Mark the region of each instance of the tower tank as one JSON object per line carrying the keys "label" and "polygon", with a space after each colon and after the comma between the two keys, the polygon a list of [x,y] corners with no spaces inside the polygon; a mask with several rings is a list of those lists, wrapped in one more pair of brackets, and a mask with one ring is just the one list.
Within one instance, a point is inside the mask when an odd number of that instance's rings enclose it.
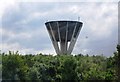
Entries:
{"label": "tower tank", "polygon": [[[71,54],[71,53],[73,49],[79,34],[82,27],[83,23],[78,21],[48,21],[50,22],[46,22],[45,24],[49,34],[54,47],[57,54]],[[68,44],[69,42],[69,46]]]}

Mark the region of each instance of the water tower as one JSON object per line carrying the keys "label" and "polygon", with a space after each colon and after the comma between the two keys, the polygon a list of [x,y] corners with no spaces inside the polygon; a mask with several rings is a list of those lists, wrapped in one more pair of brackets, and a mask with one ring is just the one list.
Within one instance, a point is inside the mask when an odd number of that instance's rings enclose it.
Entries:
{"label": "water tower", "polygon": [[57,54],[71,54],[71,53],[73,49],[79,34],[82,27],[83,23],[78,21],[50,21],[45,23],[46,26],[51,39],[54,47]]}

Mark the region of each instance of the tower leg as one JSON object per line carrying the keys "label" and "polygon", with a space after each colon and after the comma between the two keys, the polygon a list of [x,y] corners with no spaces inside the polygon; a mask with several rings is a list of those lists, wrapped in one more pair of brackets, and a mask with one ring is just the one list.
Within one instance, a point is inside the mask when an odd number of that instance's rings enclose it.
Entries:
{"label": "tower leg", "polygon": [[62,54],[67,54],[67,43],[64,42],[66,41],[61,41],[61,50]]}

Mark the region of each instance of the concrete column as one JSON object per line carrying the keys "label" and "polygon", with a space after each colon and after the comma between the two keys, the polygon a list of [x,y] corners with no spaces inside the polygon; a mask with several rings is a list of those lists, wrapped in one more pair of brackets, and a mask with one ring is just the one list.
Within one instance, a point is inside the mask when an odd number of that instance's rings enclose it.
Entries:
{"label": "concrete column", "polygon": [[[49,36],[53,37],[53,39],[51,38],[53,45],[57,54],[60,54],[60,52],[57,41],[56,42],[55,35],[54,34],[51,26],[49,22],[50,30],[52,35]],[[50,33],[49,32],[49,34],[50,34]]]}
{"label": "concrete column", "polygon": [[61,44],[61,50],[62,54],[67,54],[67,42],[65,45],[65,41],[63,41],[59,44]]}

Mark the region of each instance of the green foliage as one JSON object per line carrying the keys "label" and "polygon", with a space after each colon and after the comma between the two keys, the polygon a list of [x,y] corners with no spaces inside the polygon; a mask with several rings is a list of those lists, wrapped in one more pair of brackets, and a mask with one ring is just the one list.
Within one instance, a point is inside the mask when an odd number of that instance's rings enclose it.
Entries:
{"label": "green foliage", "polygon": [[2,82],[8,82],[5,80],[8,80],[12,82],[15,80],[17,80],[20,82],[49,82],[61,82],[64,80],[68,81],[69,79],[69,82],[71,81],[78,82],[78,81],[83,82],[89,80],[115,80],[118,78],[116,73],[118,56],[118,52],[115,52],[113,57],[111,57],[107,58],[102,55],[96,56],[93,55],[93,56],[79,54],[74,56],[70,55],[59,55],[55,56],[49,55],[44,55],[40,54],[34,55],[30,54],[24,55],[20,55],[17,50],[17,52],[11,52],[10,50],[8,54],[2,53],[0,53],[0,56],[2,56],[2,60],[1,58],[2,64],[0,61],[0,70],[2,70],[2,78],[4,81]]}
{"label": "green foliage", "polygon": [[117,45],[117,53],[114,54],[115,63],[116,67],[116,70],[117,80],[120,81],[120,45]]}
{"label": "green foliage", "polygon": [[5,54],[2,55],[2,70],[3,68],[2,73],[2,79],[15,80],[20,80],[18,79],[24,80],[28,78],[26,78],[28,67],[29,66],[27,66],[22,58],[22,56],[17,53],[15,53],[9,52],[9,55]]}

